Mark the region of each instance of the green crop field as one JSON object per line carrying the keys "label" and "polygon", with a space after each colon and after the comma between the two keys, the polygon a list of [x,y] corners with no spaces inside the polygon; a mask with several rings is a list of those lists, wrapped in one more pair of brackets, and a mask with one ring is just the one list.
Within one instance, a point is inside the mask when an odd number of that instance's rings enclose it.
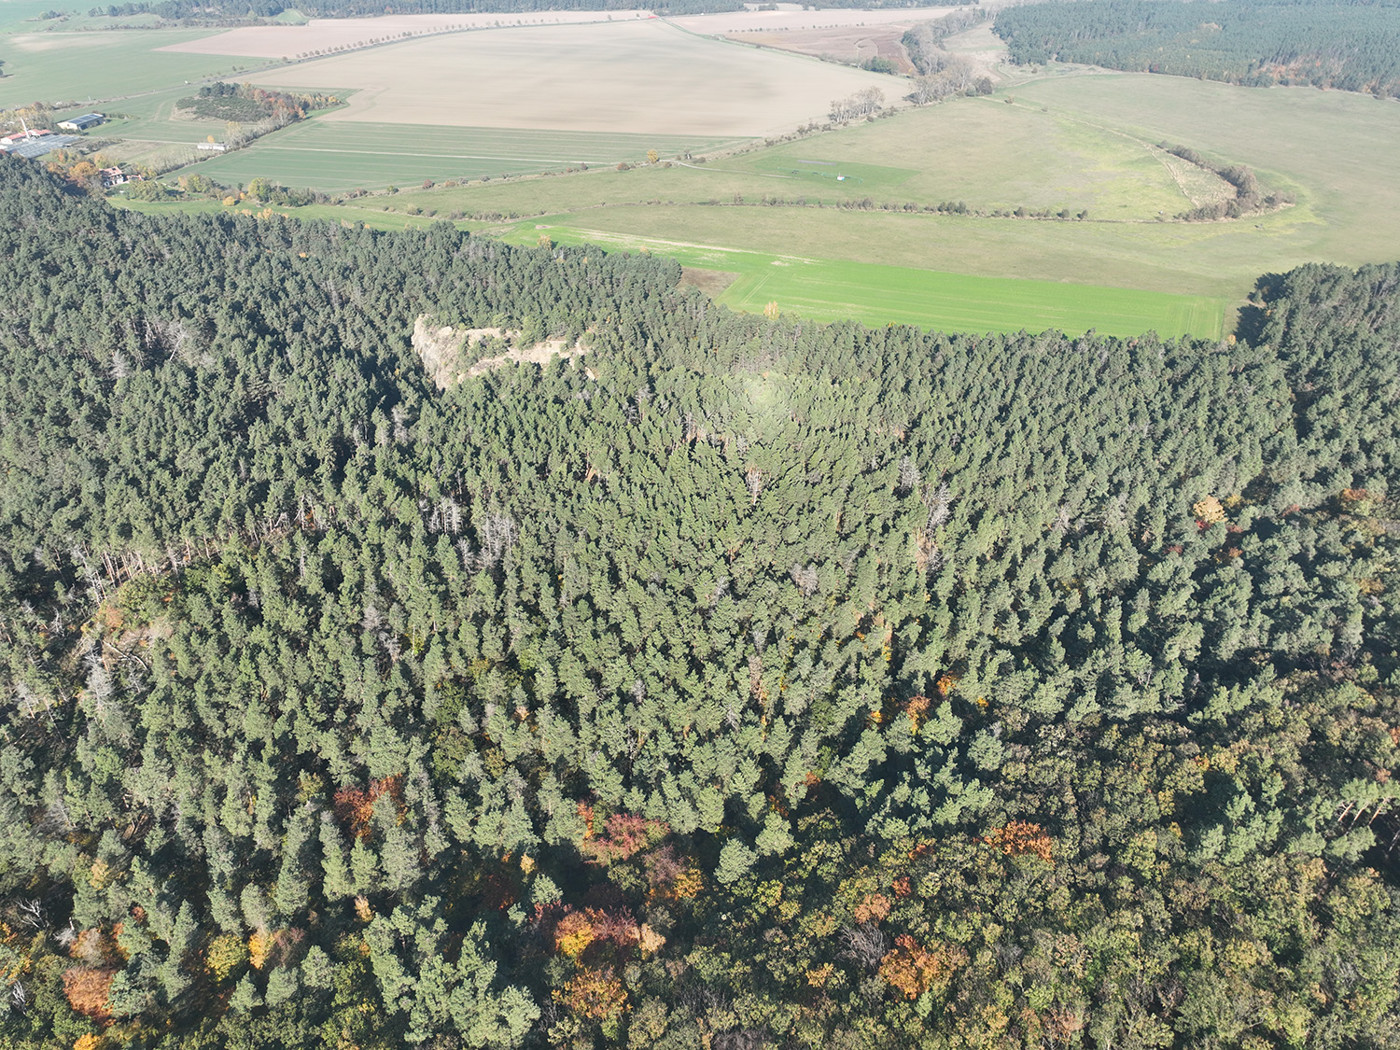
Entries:
{"label": "green crop field", "polygon": [[472,179],[555,170],[583,164],[597,166],[640,161],[651,148],[669,152],[708,149],[723,143],[703,137],[399,125],[308,120],[262,139],[248,148],[201,164],[197,170],[224,184],[243,183],[262,175],[288,186],[311,187],[332,191],[446,179]]}
{"label": "green crop field", "polygon": [[109,108],[126,97],[216,75],[232,75],[249,66],[249,60],[222,56],[158,51],[162,47],[207,35],[207,31],[145,30],[92,32],[45,31],[48,22],[9,24],[0,39],[0,58],[4,58],[4,77],[0,79],[0,109],[13,108],[39,101],[52,103],[107,99]]}
{"label": "green crop field", "polygon": [[736,278],[718,297],[721,303],[756,313],[774,302],[780,310],[819,320],[854,319],[872,325],[903,323],[948,330],[1011,332],[1052,328],[1075,334],[1093,328],[1104,334],[1128,335],[1154,330],[1165,336],[1221,337],[1227,304],[1225,299],[1059,282],[987,277],[811,257],[779,256],[718,246],[623,235],[540,222],[519,223],[505,239],[524,244],[537,244],[541,233],[562,244],[594,243],[613,250],[646,251],[675,259],[689,267],[732,275]]}
{"label": "green crop field", "polygon": [[772,266],[764,276],[733,284],[720,298],[737,309],[756,312],[772,301],[800,315],[826,321],[849,317],[874,326],[894,322],[952,331],[1005,332],[1051,328],[1074,334],[1093,329],[1105,334],[1130,335],[1153,330],[1164,336],[1219,337],[1223,332],[1226,300],[1099,286],[1004,278],[994,278],[819,259],[806,266]]}

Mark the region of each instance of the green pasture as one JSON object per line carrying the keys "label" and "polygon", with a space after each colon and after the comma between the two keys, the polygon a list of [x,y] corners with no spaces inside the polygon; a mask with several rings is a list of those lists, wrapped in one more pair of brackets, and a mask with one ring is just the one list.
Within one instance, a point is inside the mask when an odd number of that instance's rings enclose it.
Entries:
{"label": "green pasture", "polygon": [[[928,203],[960,200],[983,210],[1088,210],[1099,218],[1139,219],[1179,213],[1192,206],[1148,142],[1122,132],[1095,127],[1078,120],[985,97],[917,109],[830,135],[781,145],[741,157],[723,166],[757,173],[786,175],[794,190],[858,199],[868,195],[880,201]],[[834,185],[833,173],[847,176]]]}
{"label": "green pasture", "polygon": [[1227,302],[1223,298],[1192,296],[1063,282],[986,277],[815,257],[774,255],[719,246],[614,234],[604,231],[554,225],[546,221],[520,223],[505,239],[534,245],[542,233],[563,244],[593,243],[612,250],[645,251],[675,259],[686,266],[736,275],[718,300],[737,309],[756,312],[775,302],[780,310],[822,321],[850,318],[871,325],[902,323],[947,330],[1010,332],[1051,328],[1078,334],[1092,328],[1104,334],[1131,335],[1153,330],[1164,336],[1190,335],[1217,339],[1223,333]]}
{"label": "green pasture", "polygon": [[261,175],[288,186],[334,191],[399,184],[417,185],[424,180],[475,179],[558,170],[580,165],[607,166],[642,160],[649,149],[677,152],[707,149],[719,144],[716,140],[687,137],[580,132],[417,126],[311,119],[265,137],[245,149],[202,163],[197,170],[217,181],[233,185]]}
{"label": "green pasture", "polygon": [[[1214,159],[1251,166],[1265,184],[1294,192],[1309,221],[1289,238],[1289,257],[1354,264],[1400,257],[1400,106],[1394,100],[1380,100],[1361,94],[1305,88],[1240,88],[1212,82],[1144,74],[1099,74],[1047,77],[1015,88],[1016,102],[1150,137],[1187,144]],[[1261,263],[1270,257],[1268,242],[1261,244]],[[1263,268],[1280,271],[1283,266],[1270,263]]]}
{"label": "green pasture", "polygon": [[219,141],[227,134],[227,123],[221,120],[197,119],[187,116],[177,116],[177,101],[197,94],[199,85],[182,83],[176,87],[150,92],[109,107],[109,120],[96,132],[104,137],[118,137],[158,143],[191,143],[204,140],[211,133]]}

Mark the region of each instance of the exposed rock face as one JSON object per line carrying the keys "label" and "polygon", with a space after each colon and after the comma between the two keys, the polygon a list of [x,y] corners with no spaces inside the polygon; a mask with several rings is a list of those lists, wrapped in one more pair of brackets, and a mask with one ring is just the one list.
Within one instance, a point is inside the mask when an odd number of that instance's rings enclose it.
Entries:
{"label": "exposed rock face", "polygon": [[519,343],[522,333],[517,330],[494,328],[458,328],[450,326],[433,327],[424,314],[415,321],[412,345],[439,389],[448,389],[464,379],[473,377],[510,362],[528,362],[542,366],[555,356],[575,357],[587,353],[586,348],[576,341],[571,347],[562,339],[551,339],[524,346]]}
{"label": "exposed rock face", "polygon": [[467,331],[456,329],[450,326],[431,327],[425,314],[416,319],[412,339],[412,345],[422,361],[425,368],[439,389],[446,389],[462,378],[460,374],[462,351],[467,341]]}

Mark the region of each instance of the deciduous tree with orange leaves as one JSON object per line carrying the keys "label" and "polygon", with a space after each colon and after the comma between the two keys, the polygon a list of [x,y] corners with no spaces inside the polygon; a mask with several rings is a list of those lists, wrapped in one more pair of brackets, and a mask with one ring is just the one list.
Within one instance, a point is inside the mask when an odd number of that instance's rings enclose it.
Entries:
{"label": "deciduous tree with orange leaves", "polygon": [[911,935],[905,934],[896,938],[895,947],[886,954],[879,964],[878,974],[909,999],[916,999],[926,991],[946,986],[953,972],[966,961],[966,952],[957,947],[942,947],[932,951],[921,945]]}

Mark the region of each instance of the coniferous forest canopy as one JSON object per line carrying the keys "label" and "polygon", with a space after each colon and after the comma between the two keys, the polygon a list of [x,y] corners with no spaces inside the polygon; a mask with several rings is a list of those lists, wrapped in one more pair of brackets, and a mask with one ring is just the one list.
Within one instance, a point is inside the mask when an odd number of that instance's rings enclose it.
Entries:
{"label": "coniferous forest canopy", "polygon": [[1067,3],[1039,3],[1007,8],[997,14],[994,30],[1007,44],[1012,61],[1024,64],[1058,61],[1093,64],[1123,70],[1191,76],[1253,86],[1292,84],[1370,92],[1381,98],[1400,96],[1400,5],[1393,0],[1140,0],[1077,0]]}
{"label": "coniferous forest canopy", "polygon": [[[1305,268],[1264,279],[1237,341],[950,335],[735,315],[680,285],[676,263],[569,248],[516,249],[440,226],[398,233],[239,215],[131,214],[69,192],[35,164],[0,157],[0,647],[4,745],[0,752],[0,1047],[42,1047],[1395,1047],[1400,1040],[1397,898],[1397,403],[1400,266]],[[585,355],[500,367],[440,391],[410,344],[422,319],[581,342]]]}

